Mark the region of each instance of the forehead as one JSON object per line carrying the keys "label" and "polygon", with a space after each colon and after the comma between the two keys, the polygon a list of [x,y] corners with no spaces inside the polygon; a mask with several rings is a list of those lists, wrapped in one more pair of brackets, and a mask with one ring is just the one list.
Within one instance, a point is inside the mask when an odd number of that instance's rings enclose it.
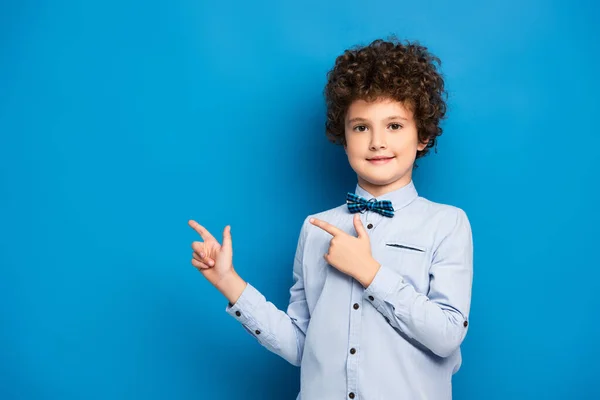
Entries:
{"label": "forehead", "polygon": [[411,119],[413,115],[412,110],[403,103],[393,99],[387,98],[383,98],[372,101],[368,101],[361,99],[353,101],[349,107],[346,114],[346,120],[349,120],[353,118],[361,118],[373,120],[378,120],[385,119],[391,116],[398,116],[407,119]]}

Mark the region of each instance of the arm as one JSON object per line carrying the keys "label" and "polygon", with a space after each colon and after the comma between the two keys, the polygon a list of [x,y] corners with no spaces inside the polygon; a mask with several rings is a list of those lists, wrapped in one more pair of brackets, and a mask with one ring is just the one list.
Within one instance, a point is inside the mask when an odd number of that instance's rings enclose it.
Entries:
{"label": "arm", "polygon": [[430,288],[427,295],[419,293],[396,272],[385,265],[381,266],[366,289],[364,295],[380,313],[389,319],[392,326],[418,341],[440,357],[448,357],[460,346],[467,332],[471,295],[473,268],[473,251],[471,227],[467,217],[463,210],[455,209],[451,216],[450,228],[434,252],[432,265],[430,269]]}
{"label": "arm", "polygon": [[225,310],[243,325],[246,331],[256,338],[261,345],[296,366],[300,366],[304,345],[306,331],[308,327],[310,316],[305,297],[303,274],[303,256],[307,230],[305,220],[300,233],[293,265],[293,284],[290,290],[290,301],[286,312],[281,311],[272,303],[267,301],[263,295],[251,285],[244,282],[237,274],[233,274],[231,279],[226,280],[217,288],[228,298],[229,303]]}

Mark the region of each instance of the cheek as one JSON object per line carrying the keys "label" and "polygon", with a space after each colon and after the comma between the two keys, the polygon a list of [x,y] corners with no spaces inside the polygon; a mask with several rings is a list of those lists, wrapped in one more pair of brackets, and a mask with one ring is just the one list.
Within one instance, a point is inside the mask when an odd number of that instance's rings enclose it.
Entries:
{"label": "cheek", "polygon": [[346,144],[346,146],[345,151],[349,159],[357,158],[359,157],[363,158],[363,153],[361,149],[361,146],[357,144],[357,141],[353,140]]}
{"label": "cheek", "polygon": [[395,138],[393,146],[400,151],[405,153],[414,151],[416,153],[418,145],[418,138],[415,133],[414,135],[405,135],[399,136]]}

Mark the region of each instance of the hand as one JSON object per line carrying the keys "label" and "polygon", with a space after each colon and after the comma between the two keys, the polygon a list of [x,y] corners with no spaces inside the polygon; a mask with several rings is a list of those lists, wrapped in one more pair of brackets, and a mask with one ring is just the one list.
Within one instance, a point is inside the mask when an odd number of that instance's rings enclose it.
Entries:
{"label": "hand", "polygon": [[192,244],[193,253],[192,264],[202,273],[205,278],[215,286],[218,287],[219,283],[232,274],[233,270],[232,259],[232,246],[230,226],[226,226],[223,232],[223,246],[209,233],[209,231],[194,220],[190,220],[188,223],[202,238],[204,242],[194,241]]}
{"label": "hand", "polygon": [[358,214],[355,214],[353,220],[355,229],[357,233],[357,237],[348,234],[336,227],[324,221],[313,218],[309,219],[311,223],[332,235],[328,252],[324,256],[325,260],[331,265],[342,272],[353,277],[366,287],[371,283],[380,266],[372,257],[370,241],[369,237],[362,223]]}

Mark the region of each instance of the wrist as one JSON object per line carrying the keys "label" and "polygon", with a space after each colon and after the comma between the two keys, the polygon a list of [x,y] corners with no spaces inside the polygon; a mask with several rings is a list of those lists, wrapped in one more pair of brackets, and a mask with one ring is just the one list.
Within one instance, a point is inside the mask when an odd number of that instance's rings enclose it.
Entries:
{"label": "wrist", "polygon": [[247,283],[238,275],[236,271],[232,269],[232,270],[223,276],[215,285],[218,291],[222,293],[228,300],[230,304],[235,304],[239,298],[246,287]]}
{"label": "wrist", "polygon": [[367,288],[371,283],[375,277],[379,270],[381,266],[375,259],[371,258],[371,259],[364,263],[360,270],[355,278],[363,287]]}

